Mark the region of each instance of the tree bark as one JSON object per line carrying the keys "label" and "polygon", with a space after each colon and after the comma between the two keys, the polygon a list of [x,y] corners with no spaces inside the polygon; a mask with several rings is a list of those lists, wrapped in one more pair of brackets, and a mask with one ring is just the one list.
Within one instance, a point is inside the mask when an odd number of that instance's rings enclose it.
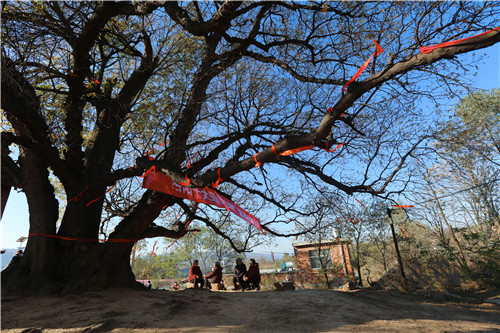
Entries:
{"label": "tree bark", "polygon": [[[29,209],[30,225],[29,234],[55,234],[55,228],[58,217],[58,202],[55,197],[53,187],[49,181],[47,166],[31,149],[21,148],[19,160],[21,166],[23,182]],[[2,272],[2,289],[21,289],[20,284],[29,290],[52,293],[55,289],[54,275],[58,255],[54,239],[45,237],[29,237],[24,255],[19,262]]]}

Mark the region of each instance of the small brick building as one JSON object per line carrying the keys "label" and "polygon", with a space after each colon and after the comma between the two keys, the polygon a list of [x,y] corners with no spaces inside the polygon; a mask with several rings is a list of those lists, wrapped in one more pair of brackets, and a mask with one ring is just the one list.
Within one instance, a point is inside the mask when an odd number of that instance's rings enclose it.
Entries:
{"label": "small brick building", "polygon": [[325,273],[328,275],[329,284],[331,288],[339,288],[349,280],[354,278],[349,248],[350,240],[345,238],[339,240],[324,240],[320,242],[298,242],[293,244],[295,259],[295,270],[291,277],[296,288],[301,289],[310,289],[327,288]]}
{"label": "small brick building", "polygon": [[304,272],[313,273],[318,272],[323,268],[330,270],[336,269],[340,275],[347,277],[353,273],[349,248],[350,240],[345,238],[340,240],[341,244],[336,240],[324,240],[320,242],[298,242],[293,244],[295,259],[295,268]]}

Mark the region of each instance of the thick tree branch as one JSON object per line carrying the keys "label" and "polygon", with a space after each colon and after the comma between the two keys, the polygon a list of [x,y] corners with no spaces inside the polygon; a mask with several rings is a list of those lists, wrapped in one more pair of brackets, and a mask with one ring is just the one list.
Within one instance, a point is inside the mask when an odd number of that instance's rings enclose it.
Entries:
{"label": "thick tree branch", "polygon": [[[453,46],[437,49],[430,53],[426,54],[420,53],[412,56],[407,59],[387,67],[383,70],[360,82],[354,82],[348,86],[348,91],[337,104],[343,103],[350,105],[368,91],[383,84],[397,76],[402,75],[416,68],[437,62],[444,59],[460,54],[490,46],[500,41],[500,31],[496,30],[484,35],[461,43]],[[331,130],[333,124],[342,111],[340,107],[333,112],[327,112],[314,135],[315,138],[325,138]]]}
{"label": "thick tree branch", "polygon": [[179,6],[177,1],[167,1],[164,5],[165,10],[170,17],[187,31],[196,36],[205,36],[214,32],[222,32],[226,30],[229,22],[234,18],[236,9],[243,3],[239,1],[225,1],[221,7],[215,13],[209,21],[196,21],[192,19],[187,11]]}
{"label": "thick tree branch", "polygon": [[99,112],[97,117],[95,126],[85,152],[86,156],[85,165],[88,182],[93,180],[91,175],[99,175],[106,172],[111,169],[115,153],[119,146],[120,132],[121,127],[131,109],[131,105],[134,99],[146,85],[154,70],[155,66],[155,62],[153,58],[151,42],[148,36],[144,33],[145,41],[145,52],[140,65],[130,76],[116,97],[104,105],[104,109]]}
{"label": "thick tree branch", "polygon": [[161,237],[165,237],[169,238],[178,239],[189,233],[197,231],[197,229],[183,229],[179,231],[168,229],[164,227],[160,226],[157,225],[153,223],[145,232],[138,237],[138,239],[152,238]]}
{"label": "thick tree branch", "polygon": [[12,140],[27,147],[35,149],[45,161],[61,179],[69,182],[70,178],[66,164],[59,156],[59,152],[52,145],[49,138],[49,129],[41,113],[39,99],[33,87],[17,70],[11,61],[2,55],[2,80],[1,101],[7,117],[18,134],[18,137],[12,136]]}
{"label": "thick tree branch", "polygon": [[302,82],[317,83],[322,84],[341,85],[345,84],[346,80],[332,79],[320,78],[312,77],[300,74],[295,70],[287,63],[276,58],[272,56],[265,56],[255,52],[251,51],[245,51],[244,55],[264,63],[267,63],[275,65],[281,68],[287,72],[293,77],[298,80]]}
{"label": "thick tree branch", "polygon": [[229,183],[230,183],[237,187],[242,189],[251,194],[257,195],[266,201],[274,205],[285,212],[292,212],[301,215],[305,215],[304,213],[300,211],[295,209],[291,207],[286,207],[284,206],[278,201],[273,198],[267,196],[261,192],[256,190],[254,190],[247,186],[239,183],[230,178],[225,181]]}
{"label": "thick tree branch", "polygon": [[89,52],[102,28],[105,26],[112,17],[118,14],[117,7],[114,2],[104,2],[98,5],[94,13],[86,23],[81,33],[72,45],[73,65],[74,63],[73,75],[68,75],[67,80],[69,92],[64,104],[64,108],[66,113],[65,122],[65,126],[67,133],[66,138],[66,144],[68,149],[65,155],[66,159],[70,164],[75,177],[79,179],[83,179],[83,171],[84,155],[82,150],[83,142],[83,138],[81,134],[83,130],[82,122],[83,118],[82,112],[86,103],[83,97],[84,91],[84,87],[83,83],[86,77],[91,76]]}

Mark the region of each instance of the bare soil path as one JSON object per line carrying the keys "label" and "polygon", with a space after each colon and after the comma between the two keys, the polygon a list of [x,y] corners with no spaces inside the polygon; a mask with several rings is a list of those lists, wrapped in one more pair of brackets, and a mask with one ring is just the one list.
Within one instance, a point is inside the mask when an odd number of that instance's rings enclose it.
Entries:
{"label": "bare soil path", "polygon": [[144,333],[157,332],[500,332],[500,306],[491,303],[471,304],[429,301],[421,297],[403,295],[388,291],[361,290],[346,292],[323,290],[267,291],[233,292],[225,291],[215,292],[206,290],[164,291],[139,291],[124,289],[117,289],[100,292],[61,296],[42,296],[21,298],[7,297],[2,298],[1,318],[2,332],[8,333],[103,332],[123,333],[128,332]]}

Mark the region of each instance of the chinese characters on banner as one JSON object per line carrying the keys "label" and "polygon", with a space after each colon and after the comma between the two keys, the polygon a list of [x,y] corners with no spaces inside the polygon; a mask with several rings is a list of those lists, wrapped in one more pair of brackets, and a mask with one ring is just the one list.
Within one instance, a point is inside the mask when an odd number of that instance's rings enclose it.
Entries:
{"label": "chinese characters on banner", "polygon": [[210,205],[214,205],[220,208],[224,208],[240,217],[249,223],[253,225],[262,231],[262,227],[259,220],[251,214],[221,195],[207,187],[205,188],[190,188],[182,186],[175,182],[168,176],[161,172],[151,172],[144,177],[142,188],[145,188],[156,191],[169,194],[174,196]]}

